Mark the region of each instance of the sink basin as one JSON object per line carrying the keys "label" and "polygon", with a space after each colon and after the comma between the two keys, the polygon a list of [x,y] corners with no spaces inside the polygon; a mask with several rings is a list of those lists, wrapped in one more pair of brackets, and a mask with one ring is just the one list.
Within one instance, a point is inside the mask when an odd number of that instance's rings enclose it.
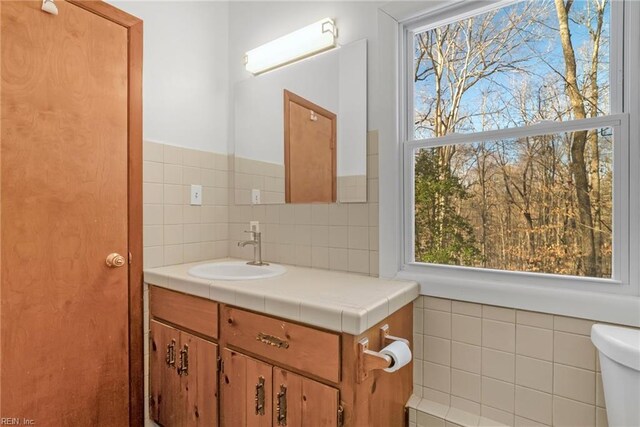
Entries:
{"label": "sink basin", "polygon": [[264,279],[279,276],[286,272],[286,268],[280,265],[272,264],[261,266],[248,265],[245,261],[230,261],[226,262],[221,262],[202,264],[193,267],[188,270],[188,274],[194,277],[205,279],[233,281]]}

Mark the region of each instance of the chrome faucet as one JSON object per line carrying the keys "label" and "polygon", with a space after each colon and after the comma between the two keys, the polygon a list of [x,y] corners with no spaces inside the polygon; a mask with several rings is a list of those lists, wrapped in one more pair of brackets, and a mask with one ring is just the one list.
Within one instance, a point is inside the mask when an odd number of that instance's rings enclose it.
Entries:
{"label": "chrome faucet", "polygon": [[247,262],[248,265],[263,266],[270,265],[267,263],[262,261],[261,235],[261,232],[250,230],[252,231],[244,231],[252,234],[252,240],[238,242],[238,247],[244,247],[247,245],[253,245],[254,249],[254,260]]}

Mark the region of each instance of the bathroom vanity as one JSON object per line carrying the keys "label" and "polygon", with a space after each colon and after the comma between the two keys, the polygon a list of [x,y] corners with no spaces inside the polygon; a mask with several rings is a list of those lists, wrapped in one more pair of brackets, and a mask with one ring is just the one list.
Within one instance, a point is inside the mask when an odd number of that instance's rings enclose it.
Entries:
{"label": "bathroom vanity", "polygon": [[418,295],[418,285],[413,282],[391,281],[350,274],[287,266],[285,275],[268,279],[232,281],[212,281],[191,277],[186,273],[195,263],[147,270],[144,279],[149,285],[150,335],[149,359],[150,379],[149,401],[151,418],[161,425],[282,426],[405,426],[405,404],[412,392],[412,362],[394,372],[384,372],[389,360],[382,357],[377,351],[398,339],[411,345],[412,329],[412,302]]}

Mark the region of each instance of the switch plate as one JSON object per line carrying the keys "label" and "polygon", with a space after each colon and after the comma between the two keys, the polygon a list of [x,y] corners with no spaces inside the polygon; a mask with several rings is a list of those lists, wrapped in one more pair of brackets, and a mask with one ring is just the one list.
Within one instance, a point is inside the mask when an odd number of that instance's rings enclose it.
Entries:
{"label": "switch plate", "polygon": [[191,185],[191,197],[190,204],[199,206],[202,205],[202,185]]}
{"label": "switch plate", "polygon": [[259,189],[252,189],[251,196],[251,203],[254,204],[260,204],[261,202],[261,193]]}

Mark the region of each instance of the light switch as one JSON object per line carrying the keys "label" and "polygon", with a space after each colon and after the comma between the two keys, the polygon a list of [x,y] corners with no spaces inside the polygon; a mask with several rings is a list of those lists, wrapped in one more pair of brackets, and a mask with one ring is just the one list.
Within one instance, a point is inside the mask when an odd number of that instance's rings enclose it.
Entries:
{"label": "light switch", "polygon": [[260,190],[258,189],[252,189],[251,196],[251,203],[254,204],[260,204],[261,202],[261,197]]}
{"label": "light switch", "polygon": [[191,185],[191,197],[190,204],[193,205],[202,205],[202,185]]}

